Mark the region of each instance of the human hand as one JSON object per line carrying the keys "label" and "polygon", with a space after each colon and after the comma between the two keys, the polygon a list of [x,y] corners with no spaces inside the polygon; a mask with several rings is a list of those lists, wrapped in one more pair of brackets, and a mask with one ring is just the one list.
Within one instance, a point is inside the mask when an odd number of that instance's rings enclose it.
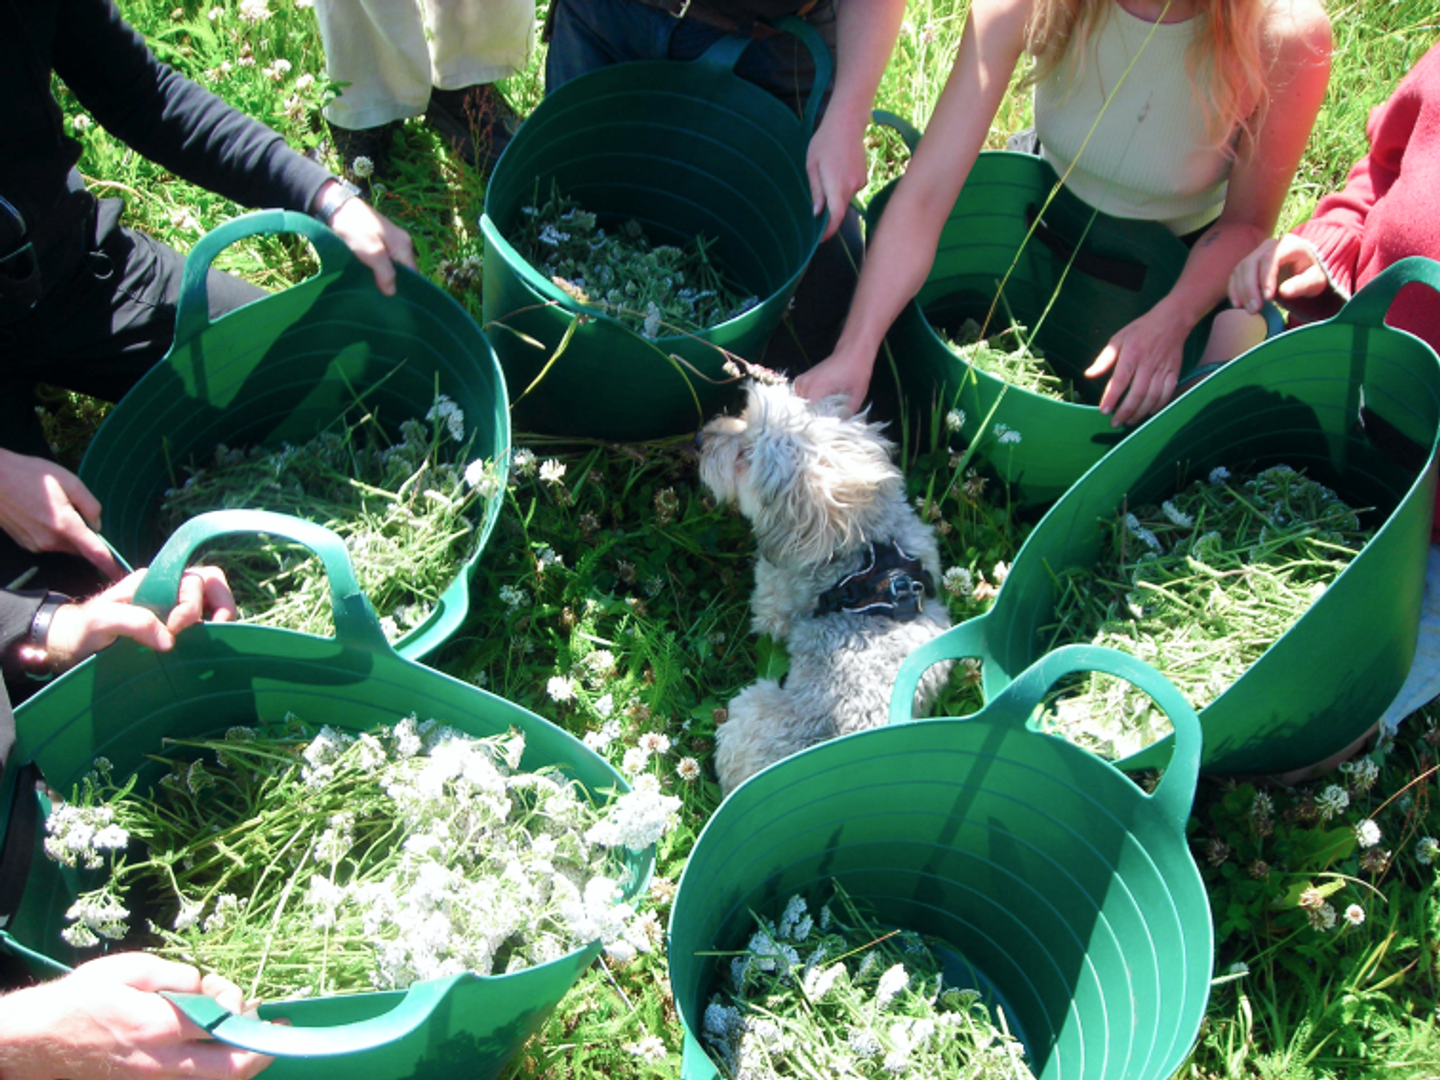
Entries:
{"label": "human hand", "polygon": [[25,550],[33,552],[67,552],[84,558],[112,580],[119,578],[124,571],[102,539],[96,534],[100,525],[101,504],[76,475],[47,459],[0,450],[0,528]]}
{"label": "human hand", "polygon": [[216,567],[202,566],[185,569],[180,581],[176,604],[163,624],[154,613],[131,602],[146,571],[138,570],[86,602],[60,606],[53,615],[42,657],[53,669],[62,670],[114,643],[121,636],[163,652],[175,646],[175,634],[207,617],[218,622],[233,621],[238,615],[234,599],[222,570]]}
{"label": "human hand", "polygon": [[0,1013],[0,1074],[7,1080],[52,1080],[57,1076],[92,1080],[250,1080],[273,1059],[214,1041],[157,992],[206,993],[231,1012],[247,1011],[240,989],[213,973],[202,977],[194,967],[138,952],[112,954],[83,964],[64,978],[7,995]]}
{"label": "human hand", "polygon": [[1101,413],[1111,416],[1111,425],[1116,428],[1137,423],[1163,408],[1173,398],[1183,358],[1183,350],[1188,327],[1178,324],[1155,308],[1118,331],[1084,374],[1091,379],[1111,373],[1099,406]]}
{"label": "human hand", "polygon": [[1329,280],[1311,244],[1292,233],[1288,233],[1279,239],[1266,239],[1238,263],[1230,276],[1228,293],[1231,304],[1254,314],[1260,311],[1264,303],[1279,295],[1283,300],[1318,296],[1331,286]]}
{"label": "human hand", "polygon": [[350,248],[358,260],[372,269],[378,287],[384,295],[393,296],[396,291],[394,263],[398,263],[412,270],[416,269],[411,237],[407,232],[376,211],[360,198],[351,198],[340,206],[330,219],[330,227]]}
{"label": "human hand", "polygon": [[807,151],[806,167],[812,196],[812,212],[816,215],[828,210],[828,220],[821,240],[827,240],[838,230],[851,200],[867,181],[867,161],[862,137],[863,126],[858,134],[841,122],[838,109],[828,112],[810,141]]}
{"label": "human hand", "polygon": [[818,403],[832,396],[840,396],[851,414],[858,413],[864,405],[873,366],[873,359],[867,364],[862,359],[849,357],[837,352],[794,379],[793,388],[798,395],[813,403]]}

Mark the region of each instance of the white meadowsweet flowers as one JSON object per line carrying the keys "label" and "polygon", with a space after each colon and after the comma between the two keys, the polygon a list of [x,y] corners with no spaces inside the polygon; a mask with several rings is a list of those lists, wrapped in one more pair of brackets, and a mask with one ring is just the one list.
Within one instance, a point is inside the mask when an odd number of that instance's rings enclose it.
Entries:
{"label": "white meadowsweet flowers", "polygon": [[885,971],[880,978],[877,985],[875,997],[880,1009],[886,1008],[896,995],[908,986],[909,976],[903,964],[897,963]]}
{"label": "white meadowsweet flowers", "polygon": [[[464,412],[451,398],[444,394],[439,394],[424,418],[430,421],[439,421],[452,439],[458,443],[464,443],[466,431]],[[357,157],[352,164],[352,170],[359,176],[359,166],[362,159]],[[373,173],[373,166],[368,159],[364,159],[369,166]]]}
{"label": "white meadowsweet flowers", "polygon": [[631,791],[621,796],[607,807],[602,820],[587,831],[584,838],[588,842],[611,848],[623,847],[635,852],[643,851],[659,839],[673,821],[681,805],[680,798],[663,795],[655,776],[644,776],[639,779]]}

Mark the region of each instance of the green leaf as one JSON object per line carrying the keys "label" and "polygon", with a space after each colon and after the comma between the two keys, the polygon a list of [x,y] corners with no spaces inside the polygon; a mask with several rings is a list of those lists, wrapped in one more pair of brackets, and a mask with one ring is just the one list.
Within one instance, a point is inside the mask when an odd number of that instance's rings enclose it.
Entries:
{"label": "green leaf", "polygon": [[782,679],[788,671],[789,663],[788,653],[783,643],[775,641],[768,635],[762,635],[758,640],[756,648],[757,677],[778,680]]}

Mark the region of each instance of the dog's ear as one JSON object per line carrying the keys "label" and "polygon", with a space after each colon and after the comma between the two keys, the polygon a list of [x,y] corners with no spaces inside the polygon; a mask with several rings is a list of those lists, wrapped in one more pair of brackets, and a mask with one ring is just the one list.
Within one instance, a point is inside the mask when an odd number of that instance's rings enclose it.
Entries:
{"label": "dog's ear", "polygon": [[767,474],[763,485],[755,474],[756,459],[752,452],[752,484],[758,497],[752,521],[761,554],[778,565],[817,565],[826,561],[838,551],[864,542],[872,535],[877,516],[903,486],[903,478],[890,456],[890,444],[861,418],[814,417],[796,432],[783,438],[765,440]]}

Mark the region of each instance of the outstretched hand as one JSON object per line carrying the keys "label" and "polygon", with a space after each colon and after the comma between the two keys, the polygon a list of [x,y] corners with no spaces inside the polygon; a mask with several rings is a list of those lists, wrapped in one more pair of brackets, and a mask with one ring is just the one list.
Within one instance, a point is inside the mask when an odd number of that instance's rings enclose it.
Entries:
{"label": "outstretched hand", "polygon": [[124,637],[162,652],[174,647],[176,634],[205,618],[220,622],[237,619],[236,603],[222,571],[215,567],[199,566],[185,570],[181,578],[175,606],[164,623],[150,610],[131,603],[145,572],[138,570],[84,603],[65,604],[55,611],[44,648],[44,659],[53,670],[65,669]]}
{"label": "outstretched hand", "polygon": [[1153,309],[1117,332],[1084,374],[1091,379],[1111,374],[1098,409],[1111,417],[1111,425],[1116,428],[1140,422],[1161,409],[1174,397],[1183,360],[1185,333],[1171,319]]}
{"label": "outstretched hand", "polygon": [[108,955],[81,965],[65,978],[8,994],[0,1007],[0,1074],[7,1080],[51,1080],[58,1076],[92,1080],[250,1080],[273,1059],[214,1041],[157,992],[206,993],[231,1012],[245,1012],[247,1006],[238,987],[217,975],[202,975],[193,967],[140,952]]}
{"label": "outstretched hand", "polygon": [[837,352],[797,377],[793,384],[796,393],[814,404],[834,396],[839,396],[852,415],[861,411],[868,391],[873,366],[848,358]]}
{"label": "outstretched hand", "polygon": [[412,240],[408,232],[396,225],[361,199],[351,198],[337,209],[331,219],[331,228],[349,247],[359,261],[372,269],[378,287],[383,294],[390,296],[396,293],[396,262],[412,270],[416,269]]}
{"label": "outstretched hand", "polygon": [[828,211],[828,218],[822,240],[828,240],[838,230],[852,199],[867,181],[867,160],[863,141],[845,128],[837,111],[827,114],[808,144],[806,166],[812,198],[812,212],[817,216],[823,211]]}
{"label": "outstretched hand", "polygon": [[80,479],[68,470],[46,459],[0,450],[0,528],[25,550],[33,552],[63,552],[81,556],[113,581],[124,571],[99,535],[101,505]]}
{"label": "outstretched hand", "polygon": [[1230,276],[1228,292],[1231,305],[1257,314],[1266,302],[1279,297],[1284,300],[1318,296],[1331,286],[1329,280],[1311,245],[1293,233],[1288,233],[1279,239],[1266,239],[1238,263]]}

